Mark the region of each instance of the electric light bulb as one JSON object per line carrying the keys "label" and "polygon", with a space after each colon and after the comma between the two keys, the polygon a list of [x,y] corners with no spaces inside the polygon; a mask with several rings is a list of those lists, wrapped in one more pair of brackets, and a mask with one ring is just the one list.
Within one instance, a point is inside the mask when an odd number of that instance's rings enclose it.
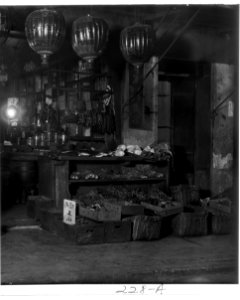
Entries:
{"label": "electric light bulb", "polygon": [[17,109],[15,107],[11,106],[7,108],[6,113],[8,118],[10,119],[14,119],[17,115]]}

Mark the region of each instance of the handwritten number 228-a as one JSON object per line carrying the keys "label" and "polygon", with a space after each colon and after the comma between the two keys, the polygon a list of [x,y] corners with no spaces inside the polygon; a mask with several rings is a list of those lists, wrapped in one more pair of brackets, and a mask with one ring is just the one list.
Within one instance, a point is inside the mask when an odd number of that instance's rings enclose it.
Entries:
{"label": "handwritten number 228-a", "polygon": [[[122,290],[117,291],[117,293],[137,293],[137,288],[133,286],[129,287],[129,290],[125,290],[127,289],[125,285],[124,284],[124,289]],[[139,292],[141,293],[145,290],[143,289]]]}
{"label": "handwritten number 228-a", "polygon": [[117,291],[117,293],[136,293],[136,287],[133,287],[133,286],[129,288],[129,291],[126,291],[126,287],[124,284],[124,289],[122,290]]}

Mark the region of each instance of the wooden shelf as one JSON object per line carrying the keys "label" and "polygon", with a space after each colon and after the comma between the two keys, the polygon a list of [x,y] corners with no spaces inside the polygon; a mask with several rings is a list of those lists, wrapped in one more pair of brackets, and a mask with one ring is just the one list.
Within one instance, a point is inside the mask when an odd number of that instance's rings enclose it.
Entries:
{"label": "wooden shelf", "polygon": [[98,185],[121,184],[135,184],[133,183],[140,184],[154,184],[163,182],[166,179],[163,177],[161,178],[150,178],[140,179],[142,178],[136,179],[119,178],[111,179],[103,179],[79,180],[69,180],[69,183],[76,183],[84,185]]}
{"label": "wooden shelf", "polygon": [[132,157],[128,156],[122,157],[111,157],[113,156],[107,157],[100,157],[86,156],[66,155],[60,155],[55,157],[55,159],[60,160],[65,160],[82,162],[105,163],[123,163],[127,162],[131,163],[152,164],[164,165],[165,167],[168,163],[168,161],[162,160],[151,159],[147,159],[143,157]]}
{"label": "wooden shelf", "polygon": [[71,136],[70,135],[69,140],[75,141],[79,141],[94,142],[104,142],[104,138],[100,137],[92,137],[88,136],[90,137],[85,136],[87,137],[81,136]]}

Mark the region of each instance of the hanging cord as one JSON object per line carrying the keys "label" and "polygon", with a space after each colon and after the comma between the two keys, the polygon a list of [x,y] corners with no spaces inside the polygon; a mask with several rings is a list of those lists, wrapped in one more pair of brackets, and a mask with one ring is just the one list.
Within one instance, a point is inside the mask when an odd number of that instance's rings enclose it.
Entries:
{"label": "hanging cord", "polygon": [[160,21],[159,26],[162,25],[162,24],[165,20],[169,14],[170,12],[173,8],[171,7],[169,7],[166,13],[164,14],[166,15],[163,15]]}
{"label": "hanging cord", "polygon": [[168,46],[159,57],[158,62],[154,64],[152,68],[146,73],[144,77],[140,88],[139,89],[133,96],[129,98],[128,102],[127,102],[123,105],[123,109],[126,107],[124,106],[131,104],[134,99],[140,94],[143,89],[143,84],[144,82],[153,71],[155,68],[167,53],[173,46],[176,42],[189,26],[191,24],[198,14],[200,10],[200,7],[190,18],[187,22],[180,30],[178,34]]}
{"label": "hanging cord", "polygon": [[[179,16],[178,15],[177,13],[173,18],[168,24],[168,28],[167,29],[162,35],[162,36],[167,34],[167,33],[171,32],[172,28],[172,25],[175,23]],[[161,24],[162,24],[164,20],[173,8],[171,9],[169,9],[165,16],[164,15],[160,22],[161,23],[157,26],[159,26],[158,30],[159,29]]]}
{"label": "hanging cord", "polygon": [[218,109],[231,97],[235,92],[235,90],[231,91],[218,105],[212,110],[212,117],[214,117],[217,113]]}

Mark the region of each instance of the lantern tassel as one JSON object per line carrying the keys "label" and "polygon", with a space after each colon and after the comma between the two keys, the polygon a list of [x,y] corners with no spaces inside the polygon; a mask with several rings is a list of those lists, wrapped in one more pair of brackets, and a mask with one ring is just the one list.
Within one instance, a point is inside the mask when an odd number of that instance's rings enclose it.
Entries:
{"label": "lantern tassel", "polygon": [[49,56],[48,54],[42,54],[41,57],[42,61],[42,65],[47,65],[48,64],[48,60]]}

